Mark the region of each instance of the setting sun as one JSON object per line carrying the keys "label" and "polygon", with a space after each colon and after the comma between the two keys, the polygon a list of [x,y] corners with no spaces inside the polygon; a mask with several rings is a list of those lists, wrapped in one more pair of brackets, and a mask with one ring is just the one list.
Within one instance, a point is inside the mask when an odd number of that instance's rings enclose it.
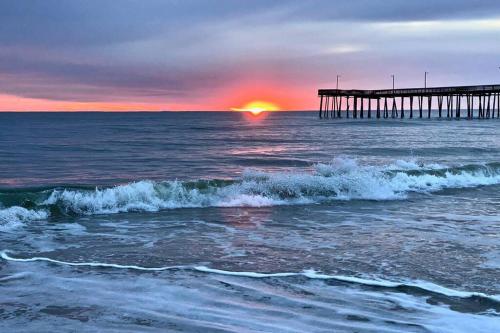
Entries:
{"label": "setting sun", "polygon": [[280,109],[277,105],[269,102],[261,101],[254,101],[244,105],[243,107],[239,108],[231,108],[232,111],[243,112],[249,112],[255,115],[257,115],[263,112],[268,111],[279,111]]}

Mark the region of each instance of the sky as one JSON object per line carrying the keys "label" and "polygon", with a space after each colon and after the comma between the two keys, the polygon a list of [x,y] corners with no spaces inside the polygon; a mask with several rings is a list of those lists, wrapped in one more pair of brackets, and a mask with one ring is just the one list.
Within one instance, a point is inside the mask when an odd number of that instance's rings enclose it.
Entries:
{"label": "sky", "polygon": [[428,86],[488,84],[500,83],[500,1],[492,0],[230,0],[1,0],[0,8],[0,111],[129,111],[230,110],[255,100],[271,102],[286,110],[305,110],[318,108],[317,88],[335,88],[336,75],[341,75],[339,88],[382,89],[392,87],[391,73],[396,76],[396,87],[423,87],[424,71],[429,72]]}

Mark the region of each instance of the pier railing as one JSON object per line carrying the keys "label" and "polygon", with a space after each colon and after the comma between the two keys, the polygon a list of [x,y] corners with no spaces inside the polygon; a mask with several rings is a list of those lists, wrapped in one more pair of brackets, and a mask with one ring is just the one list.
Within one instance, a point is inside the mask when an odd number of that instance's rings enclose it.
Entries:
{"label": "pier railing", "polygon": [[[344,113],[347,119],[352,111],[352,118],[364,118],[366,109],[366,118],[372,118],[372,111],[376,112],[374,116],[378,118],[405,118],[405,111],[409,110],[409,118],[414,118],[414,100],[417,100],[418,117],[423,119],[423,108],[427,109],[427,117],[431,119],[431,112],[433,108],[437,109],[439,118],[443,117],[443,109],[446,108],[446,118],[462,118],[462,111],[467,111],[467,119],[480,118],[500,118],[500,85],[481,85],[477,86],[464,86],[396,89],[372,90],[355,90],[321,89],[317,92],[320,99],[320,107],[319,114],[320,118],[342,118]],[[376,101],[376,107],[372,108],[372,101]]]}

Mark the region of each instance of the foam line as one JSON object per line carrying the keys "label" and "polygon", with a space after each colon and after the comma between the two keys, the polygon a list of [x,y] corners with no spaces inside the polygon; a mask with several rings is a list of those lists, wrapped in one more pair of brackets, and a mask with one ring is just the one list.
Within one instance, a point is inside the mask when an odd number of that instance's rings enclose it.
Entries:
{"label": "foam line", "polygon": [[47,262],[63,265],[74,266],[98,268],[106,268],[127,269],[145,271],[162,271],[174,269],[185,268],[182,266],[175,266],[153,267],[146,267],[134,265],[125,265],[105,263],[91,262],[71,262],[61,261],[45,257],[18,258],[12,257],[8,255],[9,250],[5,250],[0,252],[0,257],[5,260],[17,262],[34,262],[38,261]]}
{"label": "foam line", "polygon": [[302,273],[291,273],[287,272],[277,273],[267,273],[249,272],[229,271],[210,268],[203,266],[195,266],[191,268],[200,272],[217,274],[222,275],[238,276],[242,277],[257,278],[281,277],[287,277],[303,275]]}
{"label": "foam line", "polygon": [[448,288],[426,281],[419,281],[397,282],[379,279],[369,279],[351,276],[331,275],[319,273],[313,270],[305,270],[299,273],[265,273],[228,271],[210,268],[202,266],[195,266],[194,269],[201,272],[211,273],[225,275],[246,277],[253,278],[283,277],[300,276],[304,276],[310,279],[335,280],[337,281],[369,286],[388,288],[410,287],[430,292],[452,297],[467,298],[476,296],[490,299],[495,301],[500,302],[500,295],[489,295],[478,292],[473,292],[461,291]]}
{"label": "foam line", "polygon": [[426,281],[413,281],[397,282],[380,279],[369,279],[351,276],[331,275],[320,273],[313,270],[306,270],[299,272],[286,272],[268,273],[237,271],[230,271],[210,268],[205,266],[180,266],[146,267],[134,265],[125,265],[104,263],[92,262],[80,262],[80,263],[61,261],[45,257],[16,258],[9,255],[10,250],[0,251],[0,257],[7,261],[22,262],[34,262],[39,261],[71,266],[80,266],[96,268],[104,268],[127,269],[143,271],[164,271],[176,269],[197,271],[203,273],[254,278],[288,277],[303,276],[310,279],[333,280],[361,285],[388,288],[409,287],[447,296],[452,297],[466,298],[475,297],[485,298],[500,303],[500,295],[489,295],[484,293],[478,292],[461,291],[445,287]]}

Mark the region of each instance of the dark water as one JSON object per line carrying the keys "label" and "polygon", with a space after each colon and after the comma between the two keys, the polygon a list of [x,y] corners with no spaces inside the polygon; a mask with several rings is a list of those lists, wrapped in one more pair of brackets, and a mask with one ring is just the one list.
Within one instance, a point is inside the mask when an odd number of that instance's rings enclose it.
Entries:
{"label": "dark water", "polygon": [[0,298],[0,332],[176,332],[500,332],[500,120],[471,121],[423,120],[348,121],[318,120],[315,113],[275,113],[256,119],[238,113],[199,113],[120,114],[98,113],[0,114]]}

